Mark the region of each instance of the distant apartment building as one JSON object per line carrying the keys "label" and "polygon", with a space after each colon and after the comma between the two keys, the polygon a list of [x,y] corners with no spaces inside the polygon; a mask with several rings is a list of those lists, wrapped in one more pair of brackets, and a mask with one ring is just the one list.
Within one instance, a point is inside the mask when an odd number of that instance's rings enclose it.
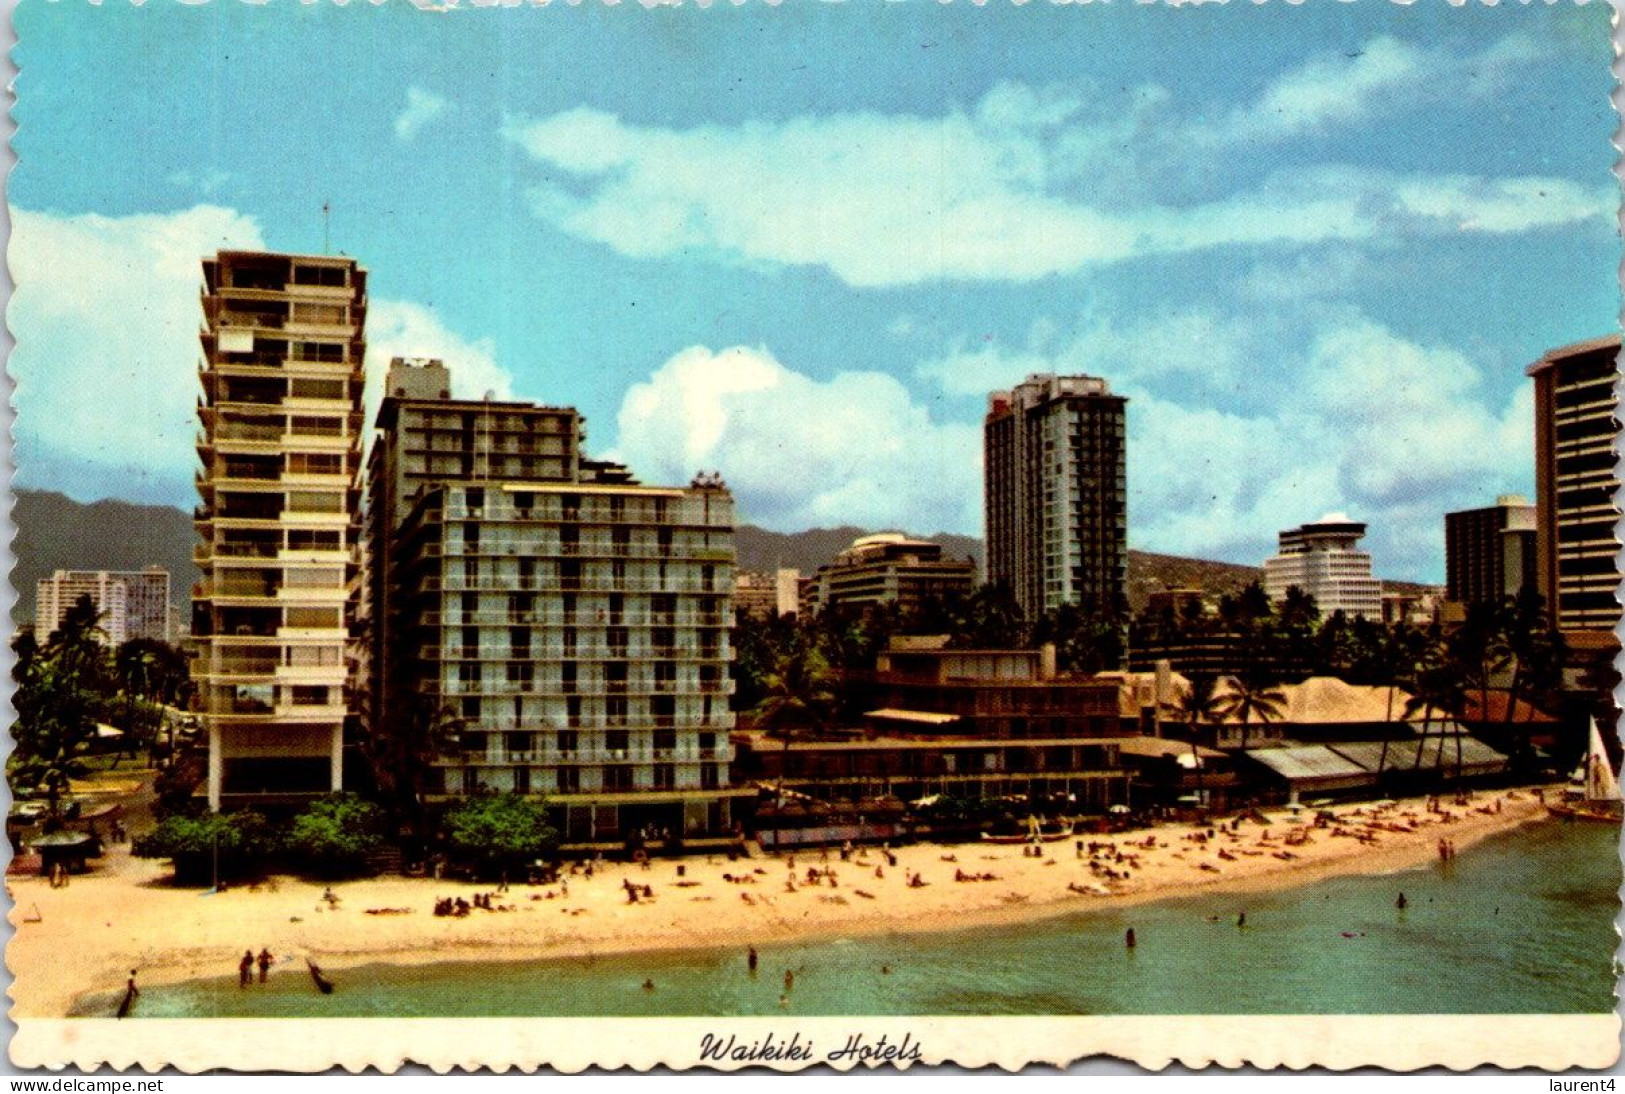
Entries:
{"label": "distant apartment building", "polygon": [[193,598],[191,632],[198,655],[194,673],[209,740],[208,796],[211,807],[288,801],[341,788],[343,732],[346,716],[347,653],[357,572],[359,523],[356,485],[361,445],[366,272],[347,257],[223,251],[203,262],[203,311],[199,454],[196,558],[203,578]]}
{"label": "distant apartment building", "polygon": [[800,612],[802,576],[798,569],[780,567],[775,573],[776,609],[779,615],[792,615]]}
{"label": "distant apartment building", "polygon": [[969,593],[975,588],[976,570],[973,560],[944,559],[941,545],[893,533],[883,533],[859,537],[831,563],[820,567],[814,577],[811,609],[815,612],[891,604],[905,611],[918,608],[923,603]]}
{"label": "distant apartment building", "polygon": [[1537,588],[1537,532],[1536,507],[1519,495],[1502,495],[1494,506],[1445,514],[1447,597],[1452,604],[1497,603]]}
{"label": "distant apartment building", "polygon": [[1339,512],[1279,533],[1277,554],[1264,562],[1264,590],[1271,600],[1279,603],[1294,586],[1313,597],[1323,620],[1340,611],[1347,617],[1363,617],[1376,621],[1382,619],[1382,582],[1372,575],[1371,556],[1356,546],[1367,530],[1365,523],[1353,521]]}
{"label": "distant apartment building", "polygon": [[778,583],[775,575],[750,571],[739,571],[734,578],[734,605],[736,612],[745,617],[759,620],[774,619],[779,613]]}
{"label": "distant apartment building", "polygon": [[1620,485],[1616,464],[1617,412],[1614,388],[1622,339],[1617,334],[1549,351],[1527,371],[1535,383],[1537,573],[1539,587],[1556,627],[1570,639],[1571,646],[1617,649],[1615,630],[1620,620],[1615,526],[1619,513],[1613,498]]}
{"label": "distant apartment building", "polygon": [[1105,380],[1090,376],[1033,375],[1010,391],[992,392],[984,425],[987,576],[990,582],[1007,586],[1029,619],[1067,603],[1126,610],[1126,509],[1125,398],[1111,394]]}
{"label": "distant apartment building", "polygon": [[545,795],[566,845],[616,844],[644,830],[690,840],[728,832],[733,797],[755,794],[729,785],[734,558],[732,498],[717,476],[701,476],[688,488],[641,486],[623,466],[582,456],[582,420],[575,410],[526,404],[452,401],[435,370],[403,360],[392,367],[369,468],[370,604],[377,699],[386,718],[405,716],[408,701],[455,720],[458,744],[435,758],[430,791],[452,797],[487,790]]}
{"label": "distant apartment building", "polygon": [[170,604],[170,576],[167,570],[155,566],[139,571],[80,571],[60,570],[37,583],[35,607],[35,633],[42,642],[58,629],[67,610],[82,596],[88,596],[101,617],[99,625],[108,645],[116,647],[131,639],[141,638],[169,642],[173,637]]}

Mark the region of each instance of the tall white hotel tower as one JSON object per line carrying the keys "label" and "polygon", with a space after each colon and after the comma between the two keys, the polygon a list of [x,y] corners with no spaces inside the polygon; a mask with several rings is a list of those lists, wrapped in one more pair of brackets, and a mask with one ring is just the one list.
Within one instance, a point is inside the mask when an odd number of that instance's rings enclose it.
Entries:
{"label": "tall white hotel tower", "polygon": [[224,251],[204,261],[202,349],[197,527],[201,540],[195,554],[204,578],[193,599],[192,630],[198,652],[199,704],[209,735],[208,795],[211,808],[288,803],[341,788],[349,629],[357,580],[366,272],[351,258]]}

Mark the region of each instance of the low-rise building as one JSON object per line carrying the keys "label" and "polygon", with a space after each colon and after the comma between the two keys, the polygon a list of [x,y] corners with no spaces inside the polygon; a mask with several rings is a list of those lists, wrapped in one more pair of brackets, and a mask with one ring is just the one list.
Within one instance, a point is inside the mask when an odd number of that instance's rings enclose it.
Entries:
{"label": "low-rise building", "polygon": [[895,533],[883,533],[858,538],[830,564],[820,567],[815,576],[812,607],[817,612],[895,603],[902,611],[918,608],[922,603],[970,593],[975,588],[976,570],[974,561],[945,559],[941,545]]}

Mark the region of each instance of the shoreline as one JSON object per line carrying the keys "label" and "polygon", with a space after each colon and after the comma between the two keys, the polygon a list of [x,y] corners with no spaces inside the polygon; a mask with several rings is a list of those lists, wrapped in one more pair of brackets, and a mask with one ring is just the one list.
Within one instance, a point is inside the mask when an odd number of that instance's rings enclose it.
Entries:
{"label": "shoreline", "polygon": [[[97,874],[76,878],[67,889],[51,890],[42,878],[11,878],[13,938],[7,950],[13,1019],[65,1017],[77,1001],[118,991],[133,966],[142,986],[231,977],[243,949],[268,947],[278,958],[273,975],[304,974],[306,956],[330,971],[380,964],[400,967],[459,962],[514,963],[636,953],[715,951],[799,941],[1005,926],[1196,896],[1286,890],[1339,876],[1393,873],[1436,862],[1440,838],[1464,850],[1485,839],[1548,817],[1532,789],[1515,789],[1429,814],[1419,799],[1380,808],[1361,802],[1335,807],[1336,825],[1318,829],[1279,811],[1201,844],[1190,837],[1207,828],[1174,823],[1080,840],[1113,847],[1109,869],[1129,877],[1107,880],[1076,853],[1075,840],[1044,845],[1041,858],[1025,857],[1021,846],[914,844],[895,849],[897,867],[887,866],[879,848],[858,848],[847,862],[834,850],[728,861],[720,856],[657,860],[646,871],[630,864],[606,863],[592,878],[566,874],[567,885],[514,886],[493,901],[512,910],[435,918],[434,899],[492,891],[489,885],[391,876],[335,884],[339,907],[324,908],[321,884],[284,877],[211,895],[168,885],[168,864],[130,858],[123,847],[110,852]],[[837,886],[804,884],[808,868],[835,871]],[[651,885],[656,899],[629,904],[623,885]],[[955,882],[956,870],[996,874],[996,881]],[[1330,834],[1336,830],[1375,836],[1376,843]],[[787,889],[788,858],[795,860],[798,884]],[[1306,829],[1309,842],[1288,845],[1287,834]],[[908,888],[906,874],[923,874],[925,887]],[[1067,885],[1110,890],[1079,894]]]}

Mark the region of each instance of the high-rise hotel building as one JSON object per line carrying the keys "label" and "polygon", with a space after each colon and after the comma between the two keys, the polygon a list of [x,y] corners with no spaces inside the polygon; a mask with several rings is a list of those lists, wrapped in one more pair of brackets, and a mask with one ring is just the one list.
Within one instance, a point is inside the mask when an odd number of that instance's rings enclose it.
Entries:
{"label": "high-rise hotel building", "polygon": [[1572,648],[1591,648],[1603,652],[1619,648],[1615,632],[1621,617],[1615,524],[1620,514],[1613,499],[1620,485],[1616,464],[1617,417],[1615,386],[1622,337],[1616,334],[1552,350],[1527,370],[1535,385],[1537,574],[1540,588],[1555,626],[1566,635]]}
{"label": "high-rise hotel building", "polygon": [[349,632],[358,561],[358,476],[361,438],[366,274],[352,258],[223,250],[203,263],[203,311],[198,492],[196,559],[204,576],[193,598],[192,633],[199,654],[194,673],[209,739],[208,797],[211,807],[286,801],[341,788]]}
{"label": "high-rise hotel building", "polygon": [[1272,601],[1280,603],[1294,586],[1313,598],[1322,618],[1328,618],[1339,611],[1349,618],[1362,617],[1376,621],[1382,620],[1382,582],[1372,575],[1372,557],[1357,547],[1368,526],[1341,513],[1332,513],[1296,528],[1279,532],[1277,554],[1265,561],[1263,588]]}
{"label": "high-rise hotel building", "polygon": [[686,488],[640,486],[624,467],[582,456],[582,420],[574,410],[517,403],[451,400],[408,361],[392,369],[369,473],[373,597],[384,620],[374,656],[384,659],[382,700],[387,718],[401,702],[420,702],[458,726],[457,748],[436,757],[430,792],[452,796],[487,790],[545,795],[566,845],[618,844],[640,830],[693,840],[729,830],[731,798],[756,792],[729,788],[734,550],[732,498],[718,478],[702,477]]}
{"label": "high-rise hotel building", "polygon": [[1028,619],[1070,602],[1097,609],[1126,608],[1126,509],[1125,398],[1111,394],[1106,381],[1092,376],[1033,375],[1010,391],[992,392],[984,425],[987,579],[1008,586]]}

